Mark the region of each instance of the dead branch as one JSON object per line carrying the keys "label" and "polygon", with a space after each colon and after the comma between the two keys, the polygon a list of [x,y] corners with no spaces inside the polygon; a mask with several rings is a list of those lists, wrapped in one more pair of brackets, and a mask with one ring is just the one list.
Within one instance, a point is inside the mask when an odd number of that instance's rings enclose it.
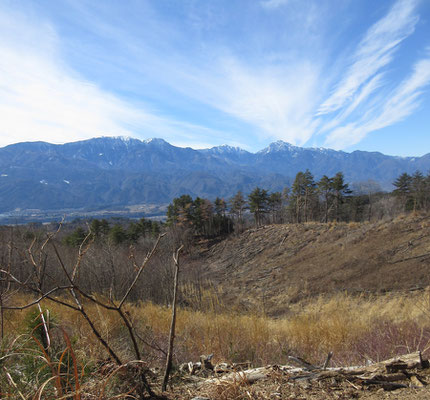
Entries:
{"label": "dead branch", "polygon": [[[13,282],[37,294],[38,298],[22,306],[6,307],[10,309],[20,310],[36,305],[40,308],[40,302],[45,299],[61,304],[79,312],[86,321],[98,341],[106,350],[118,366],[124,365],[122,361],[114,349],[103,337],[88,314],[81,299],[86,299],[104,308],[118,313],[129,334],[137,361],[142,359],[135,332],[131,320],[123,310],[123,306],[129,295],[135,286],[142,272],[156,251],[161,239],[165,234],[160,234],[154,245],[138,268],[133,280],[119,303],[115,304],[112,299],[107,303],[98,299],[78,286],[77,281],[83,258],[93,243],[91,232],[87,234],[85,238],[80,245],[77,256],[70,273],[61,256],[53,240],[52,240],[61,228],[61,223],[56,232],[48,234],[40,248],[35,250],[36,239],[34,239],[27,250],[28,257],[33,270],[33,282],[22,281],[15,277],[9,270],[1,269],[0,273],[5,275],[9,283]],[[47,255],[45,251],[47,244],[51,244],[60,267],[69,284],[62,286],[58,286],[47,291],[43,290],[43,283],[46,267]],[[143,369],[140,374],[141,388],[153,398],[157,397],[152,390]],[[51,296],[55,293],[63,291],[68,292],[73,300],[74,305]],[[46,321],[41,313],[42,321],[47,338],[47,344],[49,348],[49,335]],[[180,249],[176,253],[175,263],[177,263]],[[133,263],[137,265],[134,258]],[[143,391],[140,396],[143,398]]]}
{"label": "dead branch", "polygon": [[299,357],[289,356],[288,359],[292,361],[301,366],[307,370],[312,371],[318,369],[318,368],[307,362],[306,361]]}
{"label": "dead branch", "polygon": [[148,253],[143,262],[139,268],[133,281],[127,290],[125,294],[120,302],[118,306],[118,309],[120,309],[124,303],[135,285],[141,274],[143,270],[155,252],[161,239],[166,234],[162,234],[160,235],[159,235],[155,244],[150,252]]}
{"label": "dead branch", "polygon": [[184,246],[182,244],[176,251],[173,255],[173,259],[175,267],[174,286],[173,298],[172,307],[172,316],[169,336],[169,340],[168,355],[167,353],[165,372],[162,385],[162,390],[164,391],[166,390],[171,368],[172,366],[173,347],[175,335],[176,316],[177,294],[178,285],[179,265],[179,255],[182,250]]}
{"label": "dead branch", "polygon": [[322,370],[326,370],[333,355],[333,353],[331,350],[328,354],[326,359],[324,363],[322,368],[324,369]]}

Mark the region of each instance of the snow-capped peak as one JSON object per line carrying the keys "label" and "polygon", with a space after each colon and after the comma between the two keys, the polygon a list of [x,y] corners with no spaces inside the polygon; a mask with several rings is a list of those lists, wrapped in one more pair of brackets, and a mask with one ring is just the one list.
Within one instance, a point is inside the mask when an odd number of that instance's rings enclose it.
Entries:
{"label": "snow-capped peak", "polygon": [[232,146],[225,144],[219,146],[215,146],[207,150],[209,150],[219,153],[219,154],[226,153],[237,153],[244,152],[244,150],[239,147]]}
{"label": "snow-capped peak", "polygon": [[269,145],[269,146],[262,150],[257,153],[262,153],[264,154],[281,151],[285,151],[296,150],[301,149],[289,143],[279,140],[270,144]]}
{"label": "snow-capped peak", "polygon": [[143,140],[143,143],[147,144],[158,145],[164,145],[169,143],[164,140],[165,139],[157,138],[151,138]]}

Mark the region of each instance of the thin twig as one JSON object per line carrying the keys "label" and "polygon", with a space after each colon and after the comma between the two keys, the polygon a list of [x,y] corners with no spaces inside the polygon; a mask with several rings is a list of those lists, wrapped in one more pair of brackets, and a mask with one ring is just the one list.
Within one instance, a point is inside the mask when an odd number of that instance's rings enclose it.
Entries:
{"label": "thin twig", "polygon": [[157,240],[152,249],[147,255],[144,260],[139,269],[133,281],[130,285],[118,306],[118,309],[121,308],[131,291],[135,285],[143,270],[155,252],[161,239],[166,234],[160,234],[157,239]]}

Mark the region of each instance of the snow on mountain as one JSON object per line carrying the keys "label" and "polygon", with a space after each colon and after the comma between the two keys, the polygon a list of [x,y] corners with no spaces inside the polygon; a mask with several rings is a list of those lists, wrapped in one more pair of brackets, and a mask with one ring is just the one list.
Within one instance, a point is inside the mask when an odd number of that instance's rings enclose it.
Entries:
{"label": "snow on mountain", "polygon": [[281,190],[286,186],[290,186],[297,172],[309,169],[317,180],[324,174],[332,176],[341,170],[349,183],[371,180],[378,182],[383,188],[390,189],[393,181],[403,172],[412,173],[418,169],[425,173],[430,169],[430,153],[422,157],[406,158],[387,156],[380,153],[357,151],[350,153],[321,148],[303,148],[278,140],[257,153],[251,153],[238,147],[224,145],[202,150],[176,147],[159,138],[143,140],[124,137],[101,137],[93,139],[59,145],[40,142],[13,144],[0,149],[0,169],[2,178],[0,188],[0,212],[21,208],[56,209],[86,207],[100,207],[148,203],[167,203],[183,193],[212,199],[218,196],[228,198],[240,190],[247,194],[257,186],[270,190]]}

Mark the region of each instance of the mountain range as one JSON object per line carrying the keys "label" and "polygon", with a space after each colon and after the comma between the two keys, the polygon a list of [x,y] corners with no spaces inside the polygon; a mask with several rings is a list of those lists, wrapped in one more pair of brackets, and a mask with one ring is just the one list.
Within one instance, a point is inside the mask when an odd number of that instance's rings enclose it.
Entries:
{"label": "mountain range", "polygon": [[137,204],[167,204],[175,197],[185,194],[213,199],[217,196],[229,198],[239,190],[246,194],[258,186],[270,191],[281,190],[292,183],[297,172],[309,169],[317,180],[324,174],[332,176],[341,170],[350,184],[371,180],[376,181],[384,190],[390,190],[393,181],[403,172],[413,173],[416,169],[426,173],[430,168],[430,153],[420,157],[402,157],[390,156],[377,152],[355,151],[351,153],[320,148],[302,148],[278,140],[257,153],[251,153],[240,148],[225,145],[201,150],[173,146],[162,139],[141,140],[121,137],[101,137],[87,140],[59,145],[42,142],[29,142],[19,143],[0,148],[0,214],[14,210],[109,209]]}

